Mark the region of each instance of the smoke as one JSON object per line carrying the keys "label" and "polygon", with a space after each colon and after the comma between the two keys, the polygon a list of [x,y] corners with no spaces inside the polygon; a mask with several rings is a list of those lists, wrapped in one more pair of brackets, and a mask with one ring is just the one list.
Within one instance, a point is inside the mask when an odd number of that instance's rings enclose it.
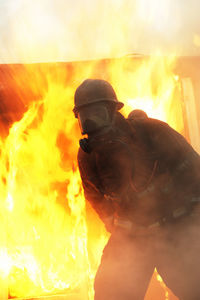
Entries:
{"label": "smoke", "polygon": [[36,62],[59,61],[83,60],[107,57],[115,57],[135,52],[147,54],[153,53],[159,49],[166,54],[171,52],[175,52],[181,54],[196,55],[200,53],[200,49],[194,42],[194,35],[200,34],[199,18],[198,13],[200,4],[198,0],[187,1],[175,0],[177,1],[167,0],[162,1],[154,0],[121,0],[115,1],[95,0],[97,1],[87,0],[83,1],[45,0],[28,1],[22,0],[1,0],[0,4],[1,8],[0,29],[0,61],[9,63],[16,62]]}

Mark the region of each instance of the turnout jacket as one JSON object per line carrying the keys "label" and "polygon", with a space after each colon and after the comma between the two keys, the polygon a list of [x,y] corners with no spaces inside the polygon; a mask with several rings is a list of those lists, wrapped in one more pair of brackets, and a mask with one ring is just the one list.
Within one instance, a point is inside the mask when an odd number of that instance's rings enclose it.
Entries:
{"label": "turnout jacket", "polygon": [[200,160],[199,156],[185,138],[165,123],[158,120],[149,118],[140,120],[130,120],[126,119],[119,113],[117,113],[114,125],[106,133],[92,136],[88,138],[89,153],[84,152],[80,146],[78,154],[78,163],[86,200],[88,200],[99,216],[104,221],[109,217],[115,215],[134,222],[139,225],[146,226],[163,218],[171,214],[173,210],[185,206],[191,206],[191,202],[197,200],[200,195],[200,189],[199,185],[200,175]]}

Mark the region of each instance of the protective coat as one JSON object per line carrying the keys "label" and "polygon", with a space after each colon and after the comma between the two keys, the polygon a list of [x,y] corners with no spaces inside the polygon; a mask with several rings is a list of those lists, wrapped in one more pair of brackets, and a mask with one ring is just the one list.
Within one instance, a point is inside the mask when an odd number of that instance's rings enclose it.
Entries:
{"label": "protective coat", "polygon": [[[103,252],[102,260],[95,279],[95,300],[143,300],[155,266],[170,289],[182,300],[195,300],[200,299],[199,283],[200,273],[200,260],[199,256],[200,248],[200,224],[198,211],[200,198],[200,157],[183,137],[164,122],[149,118],[138,120],[125,120],[121,114],[117,113],[114,125],[105,133],[90,137],[88,142],[91,153],[86,153],[80,147],[78,155],[78,161],[86,199],[89,201],[107,227],[112,233],[109,241]],[[134,231],[110,225],[111,218],[120,218],[133,224]],[[156,232],[149,230],[155,224],[160,224]]]}

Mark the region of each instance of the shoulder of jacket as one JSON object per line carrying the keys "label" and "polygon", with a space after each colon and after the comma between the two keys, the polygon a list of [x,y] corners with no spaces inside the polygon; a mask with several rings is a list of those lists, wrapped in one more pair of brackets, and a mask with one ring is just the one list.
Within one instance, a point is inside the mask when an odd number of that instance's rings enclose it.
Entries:
{"label": "shoulder of jacket", "polygon": [[139,119],[133,120],[135,119],[129,119],[127,118],[126,120],[129,124],[134,125],[134,124],[137,125],[137,124],[143,126],[152,125],[156,125],[165,126],[169,127],[169,125],[165,122],[158,119],[151,118]]}

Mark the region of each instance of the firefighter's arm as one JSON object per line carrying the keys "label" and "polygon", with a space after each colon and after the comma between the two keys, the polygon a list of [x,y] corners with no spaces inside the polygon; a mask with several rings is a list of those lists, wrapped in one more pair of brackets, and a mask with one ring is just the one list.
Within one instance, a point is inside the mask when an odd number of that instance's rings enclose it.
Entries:
{"label": "firefighter's arm", "polygon": [[82,181],[82,185],[84,190],[84,194],[87,201],[89,202],[105,225],[106,229],[111,232],[112,230],[114,218],[114,213],[115,211],[112,200],[107,197],[104,194],[100,187],[99,180],[99,179],[94,169],[94,163],[91,159],[90,155],[84,153],[80,148],[78,155],[78,164],[81,177]]}
{"label": "firefighter's arm", "polygon": [[190,191],[192,184],[191,178],[195,178],[199,171],[196,171],[196,165],[198,169],[200,160],[199,156],[189,143],[188,143],[184,137],[165,123],[157,120],[150,120],[151,124],[148,128],[154,149],[158,154],[158,160],[160,161],[160,165],[168,168],[169,174],[168,181],[165,185],[165,189],[168,194],[171,190],[180,192],[182,186],[184,186],[184,190],[186,190],[186,186]]}

